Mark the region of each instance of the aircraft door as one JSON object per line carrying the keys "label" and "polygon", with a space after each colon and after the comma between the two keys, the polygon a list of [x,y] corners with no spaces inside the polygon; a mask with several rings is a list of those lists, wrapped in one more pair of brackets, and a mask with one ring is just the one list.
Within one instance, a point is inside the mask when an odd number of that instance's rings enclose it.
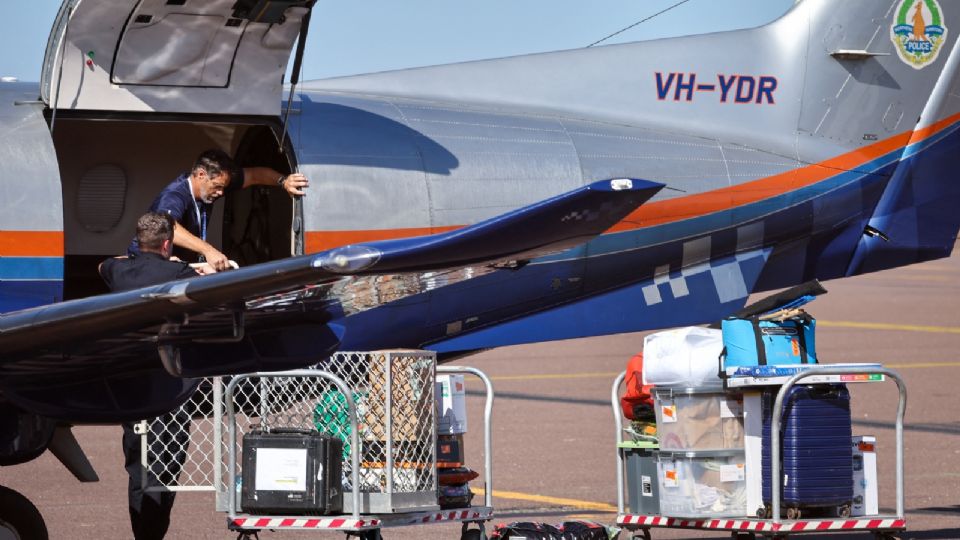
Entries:
{"label": "aircraft door", "polygon": [[64,259],[63,204],[58,163],[51,135],[43,114],[43,103],[37,100],[36,84],[0,82],[0,130],[5,134],[0,141],[0,313],[42,305],[62,300]]}
{"label": "aircraft door", "polygon": [[315,0],[205,0],[201,1],[165,0],[99,0],[92,2],[65,0],[49,39],[43,68],[41,93],[45,102],[55,109],[262,115],[278,116],[284,73],[291,50],[301,29],[301,23]]}

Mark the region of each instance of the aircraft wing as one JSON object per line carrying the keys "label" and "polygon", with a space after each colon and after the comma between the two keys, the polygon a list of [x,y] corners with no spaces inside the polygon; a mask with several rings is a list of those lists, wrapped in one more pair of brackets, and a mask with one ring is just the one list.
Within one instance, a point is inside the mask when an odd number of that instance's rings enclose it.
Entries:
{"label": "aircraft wing", "polygon": [[578,245],[603,232],[652,197],[664,185],[644,180],[618,179],[598,182],[467,227],[434,235],[345,246],[319,253],[280,260],[204,277],[178,281],[122,292],[64,302],[0,315],[0,381],[9,374],[18,372],[18,364],[29,372],[55,370],[63,363],[52,360],[38,366],[38,354],[73,343],[87,344],[101,337],[114,339],[118,334],[139,332],[173,318],[215,310],[237,310],[244,300],[350,276],[423,271],[497,261],[527,259]]}

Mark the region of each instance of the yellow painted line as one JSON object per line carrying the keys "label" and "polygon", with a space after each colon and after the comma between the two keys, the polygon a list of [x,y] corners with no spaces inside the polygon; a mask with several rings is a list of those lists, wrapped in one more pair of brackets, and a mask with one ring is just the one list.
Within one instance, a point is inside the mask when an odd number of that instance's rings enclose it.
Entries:
{"label": "yellow painted line", "polygon": [[893,369],[924,368],[931,368],[954,367],[960,367],[960,362],[917,362],[919,363],[902,364],[904,363],[894,364],[884,364],[884,366]]}
{"label": "yellow painted line", "polygon": [[595,511],[590,513],[580,514],[572,514],[565,517],[563,521],[570,520],[583,520],[590,521],[596,518],[598,513],[608,513],[604,511],[604,512]]}
{"label": "yellow painted line", "polygon": [[880,323],[874,323],[850,321],[828,321],[818,320],[816,325],[825,327],[848,328],[853,328],[877,330],[885,330],[906,331],[938,333],[960,334],[960,327],[936,326],[911,325]]}
{"label": "yellow painted line", "polygon": [[[581,510],[591,510],[603,512],[617,512],[617,506],[608,504],[574,499],[561,498],[517,492],[494,490],[491,495],[498,498],[527,501],[566,507],[571,507]],[[471,486],[471,490],[478,496],[482,496],[486,493],[483,488],[475,487]]]}

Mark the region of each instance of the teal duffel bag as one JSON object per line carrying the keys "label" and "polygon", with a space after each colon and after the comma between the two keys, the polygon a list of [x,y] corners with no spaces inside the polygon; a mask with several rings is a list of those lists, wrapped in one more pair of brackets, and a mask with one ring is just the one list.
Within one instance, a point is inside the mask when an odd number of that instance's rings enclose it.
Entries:
{"label": "teal duffel bag", "polygon": [[764,320],[754,317],[745,319],[731,318],[722,321],[722,336],[724,347],[723,367],[742,366],[804,364],[818,363],[815,351],[815,319],[802,311],[799,315],[783,320]]}

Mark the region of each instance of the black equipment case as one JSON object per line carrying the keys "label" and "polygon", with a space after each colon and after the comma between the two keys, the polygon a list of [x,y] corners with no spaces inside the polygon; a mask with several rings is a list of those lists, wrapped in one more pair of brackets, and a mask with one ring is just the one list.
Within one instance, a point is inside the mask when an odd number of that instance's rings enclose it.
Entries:
{"label": "black equipment case", "polygon": [[[851,442],[851,426],[850,395],[845,385],[795,385],[785,397],[781,422],[781,435],[782,507],[786,509],[789,520],[799,518],[803,509],[819,509],[831,515],[848,516],[853,497],[853,462]],[[768,512],[772,503],[771,490],[771,445],[770,434],[772,410],[777,393],[768,391],[763,394],[762,475],[762,496]]]}
{"label": "black equipment case", "polygon": [[341,513],[343,505],[342,480],[342,442],[339,438],[333,437],[314,431],[294,429],[275,429],[268,432],[254,430],[243,437],[242,450],[242,487],[241,508],[244,513],[275,515],[312,515]]}

